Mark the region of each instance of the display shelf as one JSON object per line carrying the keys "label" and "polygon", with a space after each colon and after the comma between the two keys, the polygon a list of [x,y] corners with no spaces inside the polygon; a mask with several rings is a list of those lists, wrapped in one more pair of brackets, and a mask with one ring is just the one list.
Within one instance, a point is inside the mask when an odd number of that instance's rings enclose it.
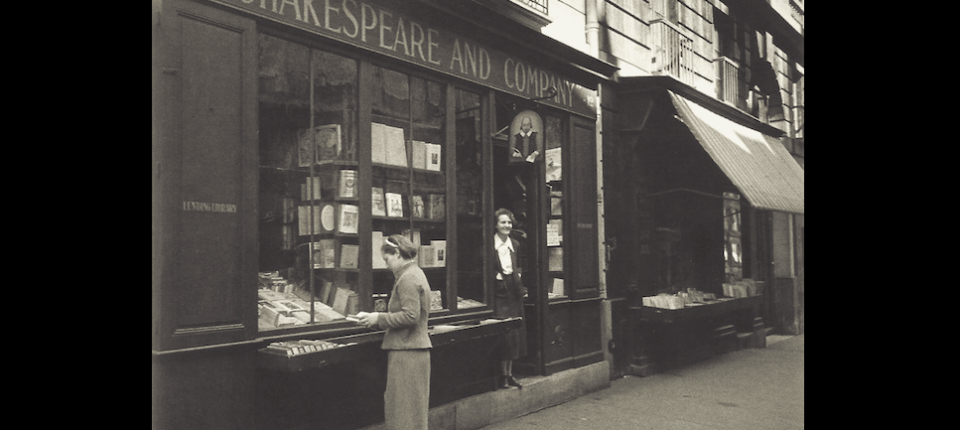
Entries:
{"label": "display shelf", "polygon": [[698,319],[710,318],[715,316],[761,305],[763,301],[763,295],[749,297],[737,298],[724,298],[701,305],[687,306],[681,309],[674,310],[644,306],[631,306],[629,309],[639,312],[641,321],[670,323],[678,323]]}
{"label": "display shelf", "polygon": [[[298,372],[310,369],[318,369],[334,364],[367,359],[379,353],[384,331],[333,338],[322,340],[343,345],[337,348],[291,356],[281,354],[263,347],[258,351],[257,364],[259,368],[283,372]],[[522,327],[523,321],[520,317],[503,320],[473,320],[429,327],[430,340],[434,348],[455,343],[488,337],[497,336]]]}

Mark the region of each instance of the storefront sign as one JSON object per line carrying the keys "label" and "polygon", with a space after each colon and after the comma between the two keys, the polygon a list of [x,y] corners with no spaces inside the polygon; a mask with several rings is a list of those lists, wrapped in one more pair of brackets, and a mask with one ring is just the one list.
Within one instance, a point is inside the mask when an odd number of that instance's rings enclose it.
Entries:
{"label": "storefront sign", "polygon": [[[484,45],[474,40],[440,29],[372,1],[342,0],[210,0],[357,46],[526,98],[543,98],[542,103],[594,117],[596,113],[595,92],[548,70]],[[555,95],[549,97],[552,87]]]}
{"label": "storefront sign", "polygon": [[236,213],[237,209],[235,204],[187,201],[183,201],[183,210],[186,211],[207,212]]}

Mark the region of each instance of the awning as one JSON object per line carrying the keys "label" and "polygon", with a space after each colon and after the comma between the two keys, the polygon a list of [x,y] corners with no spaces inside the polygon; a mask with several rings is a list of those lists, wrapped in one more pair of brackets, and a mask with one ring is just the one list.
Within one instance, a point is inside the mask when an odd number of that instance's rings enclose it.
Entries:
{"label": "awning", "polygon": [[685,124],[716,164],[754,207],[761,209],[804,214],[804,171],[784,147],[778,139],[732,121],[717,114],[698,104],[668,90],[673,104]]}

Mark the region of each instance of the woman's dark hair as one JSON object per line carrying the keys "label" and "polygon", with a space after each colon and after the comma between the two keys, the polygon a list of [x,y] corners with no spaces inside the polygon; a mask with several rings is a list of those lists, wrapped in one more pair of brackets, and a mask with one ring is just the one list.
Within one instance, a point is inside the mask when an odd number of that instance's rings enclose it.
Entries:
{"label": "woman's dark hair", "polygon": [[382,253],[397,255],[406,260],[415,258],[418,253],[417,247],[405,236],[398,234],[393,234],[386,238],[381,248]]}
{"label": "woman's dark hair", "polygon": [[499,208],[495,213],[495,223],[498,222],[501,215],[507,215],[512,223],[515,224],[517,223],[513,213],[509,210],[505,208]]}

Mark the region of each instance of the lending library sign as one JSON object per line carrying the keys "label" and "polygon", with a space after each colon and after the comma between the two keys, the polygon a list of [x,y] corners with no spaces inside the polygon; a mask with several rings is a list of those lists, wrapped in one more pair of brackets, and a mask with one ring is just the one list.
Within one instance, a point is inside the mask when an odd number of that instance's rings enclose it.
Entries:
{"label": "lending library sign", "polygon": [[594,117],[596,113],[595,92],[570,81],[555,73],[448,31],[434,28],[410,16],[380,5],[373,1],[341,0],[210,0],[376,52],[527,98],[539,98],[548,96],[550,87],[556,88],[556,96],[540,100],[545,104]]}

